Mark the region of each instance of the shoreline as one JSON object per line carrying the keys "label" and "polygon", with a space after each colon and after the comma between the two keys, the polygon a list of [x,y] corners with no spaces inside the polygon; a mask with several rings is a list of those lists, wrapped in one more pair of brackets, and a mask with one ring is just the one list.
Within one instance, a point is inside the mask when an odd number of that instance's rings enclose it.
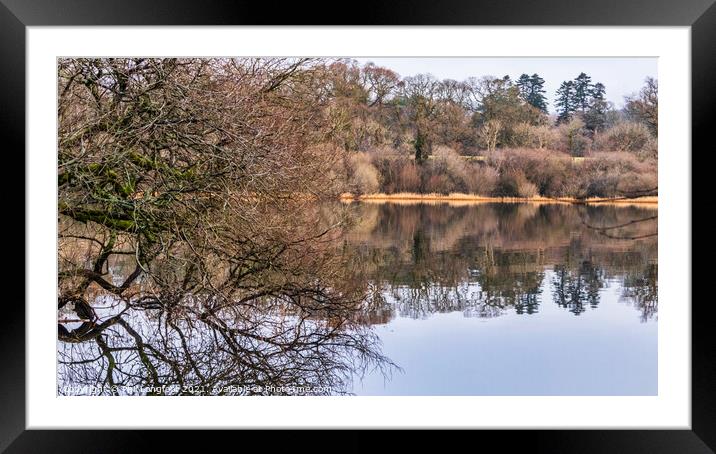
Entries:
{"label": "shoreline", "polygon": [[658,196],[648,196],[632,198],[596,198],[580,199],[569,197],[550,198],[541,196],[529,197],[494,197],[460,193],[452,193],[447,195],[441,194],[399,193],[389,194],[380,193],[357,195],[349,193],[340,194],[340,200],[347,203],[353,202],[392,203],[458,203],[462,204],[495,203],[524,203],[547,204],[565,204],[580,205],[603,204],[636,205],[653,208],[658,208]]}

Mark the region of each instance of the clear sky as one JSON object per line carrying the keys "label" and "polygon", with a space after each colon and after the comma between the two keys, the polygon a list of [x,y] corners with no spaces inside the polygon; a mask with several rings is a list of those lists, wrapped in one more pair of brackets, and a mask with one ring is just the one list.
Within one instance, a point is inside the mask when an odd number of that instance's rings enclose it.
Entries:
{"label": "clear sky", "polygon": [[623,105],[624,96],[638,92],[647,76],[657,78],[657,57],[592,57],[588,58],[578,57],[460,57],[456,58],[450,57],[378,57],[376,58],[355,58],[359,63],[364,64],[371,61],[380,66],[388,67],[404,77],[422,73],[430,73],[440,79],[464,80],[470,77],[494,76],[499,77],[507,75],[516,80],[522,73],[532,74],[537,72],[545,81],[545,88],[550,112],[554,112],[554,104],[555,92],[562,81],[574,79],[581,71],[591,76],[593,83],[600,82],[606,86],[607,99],[620,109]]}

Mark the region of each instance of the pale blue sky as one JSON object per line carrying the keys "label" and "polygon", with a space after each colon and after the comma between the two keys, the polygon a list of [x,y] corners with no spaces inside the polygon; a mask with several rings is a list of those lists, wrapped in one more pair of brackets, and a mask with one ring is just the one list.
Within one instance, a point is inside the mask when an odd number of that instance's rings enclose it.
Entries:
{"label": "pale blue sky", "polygon": [[499,77],[506,75],[516,79],[523,73],[531,74],[536,73],[545,79],[545,86],[550,112],[554,112],[554,100],[555,92],[562,81],[574,79],[581,71],[591,76],[593,83],[600,82],[606,86],[608,100],[618,108],[623,106],[624,96],[638,92],[642,86],[646,76],[657,78],[657,57],[515,57],[454,57],[378,57],[376,58],[355,58],[359,63],[363,64],[371,61],[380,66],[388,67],[404,77],[422,73],[430,73],[440,79],[464,80],[470,77],[494,76]]}

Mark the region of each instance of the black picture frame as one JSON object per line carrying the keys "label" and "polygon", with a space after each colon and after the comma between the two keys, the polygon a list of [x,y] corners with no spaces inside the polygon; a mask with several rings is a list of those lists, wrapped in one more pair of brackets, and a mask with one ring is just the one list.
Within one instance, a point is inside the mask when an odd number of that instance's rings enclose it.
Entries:
{"label": "black picture frame", "polygon": [[[25,34],[27,26],[104,25],[343,25],[492,25],[691,26],[692,93],[699,95],[692,97],[692,148],[708,151],[711,132],[708,127],[716,106],[716,61],[713,50],[716,46],[716,6],[713,0],[614,0],[604,1],[550,0],[539,2],[472,0],[389,2],[362,1],[352,10],[334,3],[313,3],[297,2],[282,4],[241,0],[192,1],[188,0],[127,0],[110,2],[106,0],[0,0],[0,127],[6,153],[24,157],[25,143],[25,95],[27,87],[25,80]],[[495,442],[512,450],[521,448],[536,452],[593,452],[706,453],[716,451],[716,405],[713,392],[716,387],[715,336],[711,326],[712,302],[707,298],[696,298],[694,293],[692,300],[692,411],[691,430],[559,430],[480,431],[478,447]],[[239,448],[246,434],[239,438],[231,431],[214,432],[211,436],[190,431],[159,431],[155,433],[139,430],[25,430],[25,309],[18,299],[6,298],[4,306],[4,322],[0,334],[0,450],[10,453],[33,452],[121,452],[181,448],[201,446],[205,449],[228,442]],[[319,438],[330,449],[370,449],[376,442],[362,431],[335,431]],[[272,437],[271,449],[302,449],[298,434],[287,434],[281,437]],[[391,436],[381,447],[404,446],[406,440],[423,442],[423,433],[411,433],[408,437]],[[708,269],[692,267],[694,281],[705,281]],[[454,443],[467,441],[451,435],[441,442],[443,449]],[[339,440],[336,445],[326,441],[326,437]],[[693,182],[706,180],[693,174]],[[472,439],[477,435],[463,432]]]}

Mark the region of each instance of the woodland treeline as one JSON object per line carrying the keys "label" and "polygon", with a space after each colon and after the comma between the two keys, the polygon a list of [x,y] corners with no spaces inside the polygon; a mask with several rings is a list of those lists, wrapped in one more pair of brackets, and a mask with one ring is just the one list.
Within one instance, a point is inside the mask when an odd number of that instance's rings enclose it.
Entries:
{"label": "woodland treeline", "polygon": [[543,77],[523,73],[516,81],[508,77],[471,77],[463,81],[437,79],[429,74],[401,77],[391,70],[370,63],[362,66],[350,61],[325,62],[329,77],[330,104],[327,112],[333,134],[331,143],[345,152],[346,189],[351,193],[398,192],[439,193],[461,192],[490,196],[602,197],[656,195],[658,85],[655,79],[647,78],[640,92],[627,98],[622,109],[617,109],[605,99],[607,87],[584,73],[562,83],[556,93],[555,114],[549,115]]}
{"label": "woodland treeline", "polygon": [[[282,130],[281,118],[274,118],[277,128],[252,135],[265,141],[270,133],[275,139],[272,161],[283,151],[276,145],[296,133],[301,136],[298,146],[305,148],[293,158],[296,165],[279,170],[307,180],[303,191],[313,192],[308,181],[312,172],[301,165],[306,147],[323,148],[326,171],[330,172],[333,187],[352,194],[409,192],[422,193],[470,193],[489,196],[601,197],[655,195],[657,184],[658,83],[649,77],[640,92],[626,98],[622,110],[605,101],[606,87],[583,72],[570,81],[563,81],[556,93],[555,114],[549,114],[543,78],[536,74],[523,74],[518,78],[477,76],[461,81],[439,80],[429,74],[402,77],[389,68],[347,60],[299,59],[236,59],[232,60],[178,61],[154,61],[151,65],[174,66],[172,74],[200,64],[204,74],[192,84],[211,81],[212,87],[202,95],[230,98],[240,91],[255,89],[265,98],[269,93],[303,107],[291,121],[292,131]],[[223,125],[233,120],[240,124],[276,115],[275,106],[228,106],[223,100],[207,106],[200,117],[227,132]],[[149,116],[159,96],[176,102],[188,96],[189,92],[169,92],[156,85],[143,94],[140,115]],[[111,78],[114,70],[104,66],[121,64],[95,61],[98,87],[102,88],[102,78]]]}

